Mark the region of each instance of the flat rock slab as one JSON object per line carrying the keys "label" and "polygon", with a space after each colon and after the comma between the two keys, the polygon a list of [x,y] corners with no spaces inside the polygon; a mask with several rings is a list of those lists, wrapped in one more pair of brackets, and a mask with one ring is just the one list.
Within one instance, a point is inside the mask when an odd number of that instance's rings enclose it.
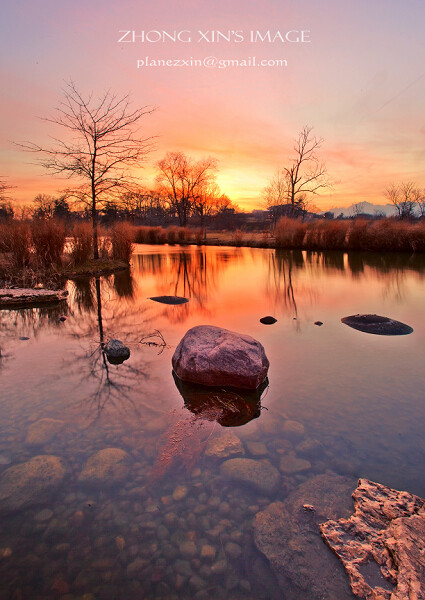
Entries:
{"label": "flat rock slab", "polygon": [[62,461],[59,457],[48,455],[41,455],[31,458],[29,461],[12,466],[2,473],[0,479],[0,512],[13,512],[39,503],[45,500],[52,491],[59,487],[65,475],[66,471]]}
{"label": "flat rock slab", "polygon": [[250,336],[237,333],[216,326],[201,325],[189,329],[178,345],[172,358],[172,365],[175,372],[181,380],[208,386],[227,386],[245,389],[256,389],[266,378],[269,365],[263,346],[256,340]]}
{"label": "flat rock slab", "polygon": [[280,483],[280,476],[278,470],[269,463],[258,460],[242,458],[236,458],[225,461],[221,465],[220,470],[223,475],[233,480],[247,485],[266,495],[275,493]]}
{"label": "flat rock slab", "polygon": [[330,520],[320,525],[323,537],[342,562],[348,574],[353,592],[358,596],[370,600],[425,600],[425,500],[408,492],[398,491],[365,479],[360,479],[353,495],[355,511],[348,519]]}
{"label": "flat rock slab", "polygon": [[10,308],[42,305],[50,303],[56,303],[66,300],[69,291],[63,290],[58,290],[58,291],[42,289],[22,288],[8,289],[2,288],[0,291],[0,308]]}
{"label": "flat rock slab", "polygon": [[342,318],[341,322],[357,330],[367,333],[378,335],[406,335],[413,332],[413,328],[401,322],[386,317],[373,314],[358,314]]}
{"label": "flat rock slab", "polygon": [[278,580],[279,585],[286,600],[348,600],[354,599],[344,570],[323,542],[320,533],[319,525],[326,515],[348,516],[350,512],[351,494],[356,484],[356,480],[332,474],[323,474],[310,479],[300,486],[283,502],[274,502],[255,515],[253,523],[255,544],[268,560]]}
{"label": "flat rock slab", "polygon": [[153,300],[153,301],[165,304],[172,305],[186,304],[190,300],[184,297],[174,296],[159,296],[157,297],[150,297],[149,299]]}

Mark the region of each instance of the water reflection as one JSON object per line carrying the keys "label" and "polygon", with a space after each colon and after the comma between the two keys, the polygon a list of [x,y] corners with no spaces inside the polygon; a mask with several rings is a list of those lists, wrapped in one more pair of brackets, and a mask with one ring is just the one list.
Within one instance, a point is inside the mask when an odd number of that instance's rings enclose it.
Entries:
{"label": "water reflection", "polygon": [[133,257],[133,268],[135,277],[155,276],[157,292],[155,296],[177,296],[190,298],[192,305],[182,306],[178,312],[169,307],[163,307],[162,313],[172,322],[185,322],[193,312],[209,315],[208,302],[217,288],[218,282],[226,268],[230,265],[234,266],[242,259],[242,253],[223,250],[216,252],[210,252],[210,249],[196,246],[188,249],[167,248],[163,254],[154,253],[140,254],[136,253]]}
{"label": "water reflection", "polygon": [[133,323],[133,314],[126,304],[117,306],[114,300],[111,309],[104,314],[103,303],[113,289],[119,299],[133,300],[135,285],[130,272],[121,272],[112,276],[104,278],[97,277],[91,280],[79,279],[73,282],[73,296],[80,317],[70,324],[69,334],[81,342],[86,341],[90,342],[87,346],[80,344],[81,352],[73,354],[72,361],[78,370],[81,386],[88,386],[90,390],[87,400],[97,419],[107,405],[120,409],[130,409],[140,416],[140,411],[133,397],[134,386],[147,381],[149,377],[145,365],[138,363],[113,364],[104,349],[106,342],[115,337],[115,331],[125,332],[131,343],[138,343],[139,339],[130,338],[128,323]]}
{"label": "water reflection", "polygon": [[[313,304],[317,298],[317,294],[312,286],[304,282],[300,281],[299,275],[305,269],[305,254],[301,251],[287,251],[277,250],[268,254],[268,269],[266,287],[266,292],[269,297],[273,299],[275,307],[293,316],[296,321],[298,318],[298,301],[301,296],[303,301]],[[295,326],[299,327],[298,321]]]}
{"label": "water reflection", "polygon": [[268,378],[255,390],[239,390],[228,388],[204,386],[182,381],[173,371],[173,376],[176,386],[182,397],[186,408],[195,415],[199,415],[208,420],[213,420],[225,427],[239,427],[257,418],[261,415],[261,398],[268,385]]}

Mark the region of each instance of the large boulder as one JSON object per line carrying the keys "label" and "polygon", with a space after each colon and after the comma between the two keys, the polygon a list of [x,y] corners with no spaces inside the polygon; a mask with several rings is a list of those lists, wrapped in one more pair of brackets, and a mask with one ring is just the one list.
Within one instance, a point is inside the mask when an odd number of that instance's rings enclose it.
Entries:
{"label": "large boulder", "polygon": [[122,482],[129,475],[129,465],[130,457],[124,450],[110,447],[100,450],[88,459],[79,476],[79,481],[83,483],[102,486],[107,486]]}
{"label": "large boulder", "polygon": [[323,542],[320,533],[319,524],[334,514],[338,518],[350,515],[351,494],[356,484],[355,480],[331,474],[323,474],[310,479],[300,486],[283,502],[273,502],[262,511],[256,514],[254,520],[254,537],[256,546],[268,559],[286,599],[295,600],[302,598],[306,600],[353,600],[353,596],[344,570],[336,558]]}
{"label": "large boulder", "polygon": [[266,377],[269,365],[263,346],[252,337],[227,330],[219,327],[202,325],[191,328],[187,332],[178,345],[172,359],[173,368],[178,377],[184,381],[210,386],[228,386],[247,389],[255,389],[263,382]]}
{"label": "large boulder", "polygon": [[280,483],[280,476],[278,470],[268,462],[264,461],[244,458],[236,458],[224,461],[221,465],[220,470],[222,475],[234,481],[245,484],[259,492],[266,495],[272,494],[276,492]]}
{"label": "large boulder", "polygon": [[41,455],[31,458],[29,461],[12,466],[3,472],[0,478],[0,512],[13,512],[43,502],[48,497],[51,492],[59,486],[65,476],[66,470],[61,459],[55,456],[49,455]]}
{"label": "large boulder", "polygon": [[360,479],[358,486],[353,495],[355,511],[349,519],[331,520],[321,525],[321,531],[324,538],[343,563],[349,576],[352,589],[355,594],[369,600],[425,600],[425,500],[407,492],[401,492],[365,479]]}

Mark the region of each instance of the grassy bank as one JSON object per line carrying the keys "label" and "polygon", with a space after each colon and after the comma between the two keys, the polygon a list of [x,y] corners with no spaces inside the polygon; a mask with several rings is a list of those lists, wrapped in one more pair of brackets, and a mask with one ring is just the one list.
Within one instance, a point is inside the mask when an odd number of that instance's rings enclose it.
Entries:
{"label": "grassy bank", "polygon": [[91,226],[86,223],[76,224],[68,231],[61,222],[54,220],[38,220],[30,223],[15,221],[0,224],[0,287],[33,287],[39,285],[52,289],[58,289],[67,277],[108,273],[118,270],[128,268],[133,249],[134,228],[124,223],[120,223],[109,229],[99,232],[99,260],[93,260],[93,243]]}
{"label": "grassy bank", "polygon": [[266,232],[251,232],[235,231],[213,232],[207,231],[205,237],[201,230],[195,230],[188,228],[134,227],[134,243],[159,244],[201,244],[293,249],[359,251],[390,252],[425,252],[425,222],[405,222],[392,219],[368,220],[364,219],[346,220],[320,220],[305,222],[284,217],[277,223],[273,236]]}
{"label": "grassy bank", "polygon": [[62,223],[54,220],[37,220],[30,223],[15,221],[0,224],[0,287],[20,286],[31,287],[41,283],[46,287],[54,289],[67,277],[103,274],[128,267],[135,243],[154,244],[200,244],[223,246],[242,246],[266,248],[384,252],[425,252],[425,221],[407,222],[391,219],[369,220],[364,219],[344,220],[320,220],[304,222],[284,217],[278,222],[272,235],[268,232],[254,232],[230,231],[212,232],[186,227],[139,227],[120,222],[109,229],[99,230],[99,260],[93,261],[93,246],[91,224],[80,222],[67,231]]}

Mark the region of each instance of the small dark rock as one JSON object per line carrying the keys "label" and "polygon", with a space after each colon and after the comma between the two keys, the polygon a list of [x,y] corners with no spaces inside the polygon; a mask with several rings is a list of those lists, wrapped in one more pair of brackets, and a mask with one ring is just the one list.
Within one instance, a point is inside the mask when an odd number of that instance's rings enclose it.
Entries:
{"label": "small dark rock", "polygon": [[112,364],[120,364],[126,360],[130,357],[130,349],[126,346],[118,339],[111,339],[106,343],[104,347],[104,351],[107,357],[108,361]]}
{"label": "small dark rock", "polygon": [[413,328],[401,322],[393,320],[387,317],[380,316],[375,314],[359,314],[350,316],[341,319],[341,322],[357,330],[371,334],[382,335],[405,335],[413,332]]}
{"label": "small dark rock", "polygon": [[271,316],[265,316],[260,319],[260,322],[263,324],[270,325],[276,323],[277,321],[278,320]]}
{"label": "small dark rock", "polygon": [[174,305],[183,304],[189,302],[189,299],[183,297],[175,296],[160,296],[156,297],[150,297],[149,299],[153,300],[153,301],[165,304]]}
{"label": "small dark rock", "polygon": [[313,323],[317,326],[322,326],[323,324],[323,322],[319,321],[317,321]]}
{"label": "small dark rock", "polygon": [[30,338],[25,336],[21,336],[20,338],[19,336],[19,340],[24,341],[26,341],[30,339]]}

